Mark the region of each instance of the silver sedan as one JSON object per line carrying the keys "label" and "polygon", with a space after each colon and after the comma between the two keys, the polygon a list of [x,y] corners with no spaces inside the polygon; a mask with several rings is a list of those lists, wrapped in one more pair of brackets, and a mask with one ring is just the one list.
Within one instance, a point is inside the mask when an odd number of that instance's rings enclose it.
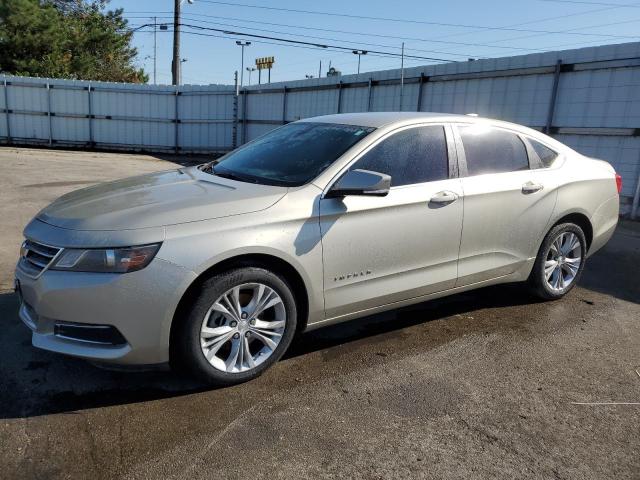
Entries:
{"label": "silver sedan", "polygon": [[620,178],[608,163],[583,156],[546,135],[519,125],[467,116],[418,113],[362,113],[311,118],[280,127],[211,163],[106,183],[64,195],[42,211],[28,224],[16,275],[16,289],[21,297],[19,316],[31,330],[34,347],[108,363],[139,365],[170,363],[215,384],[233,384],[256,377],[283,355],[296,333],[488,285],[524,281],[535,294],[548,300],[559,299],[575,286],[588,258],[609,240],[618,220]]}

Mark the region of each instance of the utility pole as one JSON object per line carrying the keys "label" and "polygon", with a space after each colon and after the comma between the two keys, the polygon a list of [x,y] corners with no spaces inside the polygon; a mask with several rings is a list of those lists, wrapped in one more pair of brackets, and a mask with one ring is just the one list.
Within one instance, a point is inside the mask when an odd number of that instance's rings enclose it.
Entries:
{"label": "utility pole", "polygon": [[321,78],[322,76],[322,62],[320,59],[319,66],[318,78]]}
{"label": "utility pole", "polygon": [[405,45],[403,41],[402,43],[401,65],[401,70],[400,101],[400,106],[399,110],[402,111],[403,90],[404,84],[404,51]]}
{"label": "utility pole", "polygon": [[180,18],[181,0],[174,0],[174,24],[173,47],[172,74],[172,85],[180,85],[180,70],[181,66],[180,61]]}
{"label": "utility pole", "polygon": [[[181,70],[180,47],[180,23],[181,5],[186,0],[174,0],[174,25],[173,48],[172,71],[172,85],[179,85],[181,82]],[[187,0],[188,4],[193,4],[195,0]]]}
{"label": "utility pole", "polygon": [[156,79],[157,63],[156,58],[157,60],[157,33],[156,29],[157,25],[157,17],[153,17],[154,23],[154,64],[153,83],[157,85]]}

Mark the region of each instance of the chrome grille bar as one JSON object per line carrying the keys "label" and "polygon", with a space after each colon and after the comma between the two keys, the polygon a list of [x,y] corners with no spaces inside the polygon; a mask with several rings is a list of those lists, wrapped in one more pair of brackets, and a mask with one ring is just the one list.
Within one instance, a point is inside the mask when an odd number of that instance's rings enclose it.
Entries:
{"label": "chrome grille bar", "polygon": [[25,240],[22,247],[22,253],[20,263],[25,272],[33,276],[37,276],[43,272],[51,263],[60,252],[60,248],[54,247],[30,240]]}

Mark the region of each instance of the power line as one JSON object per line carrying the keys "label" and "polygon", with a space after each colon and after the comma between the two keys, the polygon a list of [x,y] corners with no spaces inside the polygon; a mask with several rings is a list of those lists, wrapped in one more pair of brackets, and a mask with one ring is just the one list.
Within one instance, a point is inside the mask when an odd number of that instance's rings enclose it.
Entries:
{"label": "power line", "polygon": [[634,4],[624,4],[605,2],[595,2],[572,0],[538,0],[543,2],[560,3],[578,4],[585,5],[591,5],[610,6],[616,8],[620,7],[627,8],[640,8],[640,5]]}
{"label": "power line", "polygon": [[[500,27],[477,25],[458,24],[420,20],[379,17],[318,11],[295,9],[257,5],[226,2],[215,0],[198,0],[202,3],[252,8],[293,13],[298,13],[359,19],[406,23],[431,25],[460,28],[470,28],[483,30],[514,31],[529,33],[554,34],[561,34],[566,32],[560,31],[533,30],[505,27]],[[567,32],[566,34],[574,35],[591,36],[618,38],[638,38],[638,36],[630,36],[576,32]]]}
{"label": "power line", "polygon": [[[236,21],[248,23],[256,23],[264,25],[269,25],[290,28],[295,28],[307,30],[312,30],[333,33],[339,33],[351,35],[366,36],[410,41],[447,44],[467,46],[491,46],[482,44],[465,42],[457,42],[441,41],[417,37],[413,37],[390,35],[341,30],[323,28],[297,25],[286,24],[262,21],[249,20],[232,17],[227,17],[199,14],[197,16],[202,17]],[[498,46],[494,48],[499,48],[513,50],[522,50],[522,48],[506,46]],[[197,20],[202,23],[215,23],[202,20]],[[450,52],[434,52],[437,53],[444,53],[448,54]],[[196,16],[196,14],[189,14],[192,16]]]}
{"label": "power line", "polygon": [[[307,26],[296,25],[244,19],[233,17],[188,13],[191,17],[186,19],[200,23],[221,25],[221,23],[191,18],[192,17],[201,17],[228,20],[265,25],[269,25],[288,28],[293,28],[351,35],[392,39],[426,43],[435,43],[460,46],[483,47],[516,51],[525,51],[529,52],[536,51],[545,52],[547,48],[528,48],[500,45],[487,44],[479,43],[448,41],[426,38],[391,35],[331,29]],[[454,52],[445,52],[429,50],[429,52],[456,55],[458,55]],[[476,32],[458,33],[458,35],[472,34]],[[131,16],[128,18],[148,18],[148,16],[140,17]],[[480,55],[467,55],[470,57],[477,57]],[[145,12],[130,12],[133,13],[147,13]],[[159,13],[172,13],[170,12],[156,12]],[[161,18],[173,18],[171,17],[158,17]],[[438,38],[446,38],[446,36]],[[421,50],[426,52],[428,50]]]}
{"label": "power line", "polygon": [[[221,25],[221,23],[202,20],[193,17],[203,17],[235,21],[265,25],[269,25],[288,28],[293,28],[343,34],[392,39],[420,42],[438,43],[467,46],[486,46],[496,48],[514,50],[521,50],[523,48],[507,46],[493,46],[475,43],[455,42],[440,41],[416,37],[411,37],[359,32],[323,28],[307,26],[294,25],[279,23],[241,19],[242,18],[189,13],[184,15],[190,15],[189,20],[207,24]],[[445,54],[454,53],[429,50],[432,52]],[[140,17],[131,16],[128,18],[148,18],[148,16]],[[171,17],[158,17],[161,18],[173,18]],[[240,27],[243,28],[255,28],[253,27]],[[134,13],[145,13],[143,12],[131,12]],[[168,12],[159,12],[162,13],[170,13]]]}
{"label": "power line", "polygon": [[[598,46],[602,46],[602,44],[599,44],[597,40],[593,40],[588,42],[570,43],[559,44],[551,45],[546,47],[547,51],[552,51],[551,49],[563,48],[568,47],[579,47]],[[618,44],[606,44],[609,45],[620,45]],[[595,45],[592,44],[597,44]]]}
{"label": "power line", "polygon": [[[294,38],[285,38],[251,33],[244,31],[233,31],[226,28],[211,28],[192,24],[179,24],[191,29],[218,32],[223,35],[205,34],[201,32],[186,31],[187,34],[220,38],[237,39],[229,35],[255,38],[260,39],[255,42],[260,43],[325,51],[343,55],[349,55],[354,47],[335,44],[328,44],[316,42],[303,41],[295,38],[308,38],[341,42],[342,39],[331,38],[301,34],[293,34],[286,32],[250,27],[251,31],[258,31],[293,36]],[[379,34],[320,28],[250,20],[228,17],[189,13],[188,16],[199,16],[208,18],[236,20],[240,22],[273,25],[289,28],[293,28],[331,32],[352,35],[399,39],[406,39],[421,42],[443,43],[468,46],[495,48],[504,48],[521,51],[544,51],[555,47],[551,46],[543,49],[533,48],[523,48],[507,46],[461,42],[449,42],[440,40]],[[410,62],[417,62],[425,60],[439,62],[451,62],[456,60],[416,55],[404,55]],[[401,54],[394,52],[369,50],[374,57],[383,58],[400,58]],[[478,57],[481,55],[471,55],[458,53],[416,49],[407,49],[416,52],[429,52],[466,57]],[[194,22],[236,28],[245,28],[237,25],[186,18]],[[627,20],[625,21],[591,26],[579,28],[591,28],[629,23],[640,20]],[[369,45],[397,49],[394,45],[371,43],[354,41],[361,45]],[[131,33],[152,25],[147,23],[139,26],[132,26]],[[531,37],[539,35],[530,35],[522,37],[518,37],[495,41],[499,42]],[[578,27],[558,34],[570,33],[578,29]],[[219,3],[226,4],[229,2],[217,2],[211,1],[205,3]],[[172,12],[151,12],[156,14],[161,13],[169,14]],[[622,7],[625,5],[617,5],[610,8]],[[134,15],[127,18],[136,18]],[[591,44],[600,40],[594,40]],[[162,18],[172,18],[168,16]]]}
{"label": "power line", "polygon": [[[238,36],[248,36],[259,39],[253,41],[256,43],[299,48],[329,52],[336,54],[349,56],[353,47],[349,47],[338,45],[332,45],[314,44],[310,42],[301,42],[289,39],[281,39],[277,37],[257,36],[241,32],[236,32],[219,29],[213,29],[185,24],[180,25],[189,28],[194,28],[200,30],[210,30],[224,33],[220,34],[205,33],[201,31],[193,31],[187,30],[183,31],[184,34],[237,40]],[[386,58],[398,58],[402,55],[394,52],[369,51],[371,57]],[[437,59],[412,55],[405,55],[406,61],[417,62],[423,60],[428,60],[448,62],[453,60]],[[152,27],[154,24],[144,24],[135,27],[135,31],[139,31],[146,27]],[[166,30],[161,30],[160,33],[169,33],[173,30],[168,29]],[[377,67],[378,70],[385,67]],[[165,25],[172,27],[169,23]],[[552,46],[546,48],[555,48]],[[278,43],[283,41],[286,43]]]}
{"label": "power line", "polygon": [[[274,41],[293,44],[323,49],[331,48],[336,50],[353,51],[355,47],[349,46],[335,45],[297,40],[286,38],[262,35],[252,33],[232,31],[227,29],[222,29],[202,26],[184,23],[178,25],[197,30],[201,30],[219,32],[228,35],[233,35]],[[405,54],[405,58],[413,58],[425,60],[429,60],[443,62],[450,62],[455,60],[449,59]],[[369,53],[374,54],[397,57],[403,56],[400,53],[369,50]]]}
{"label": "power line", "polygon": [[[476,54],[437,51],[411,48],[406,48],[406,50],[417,52],[430,53],[441,53],[441,54],[458,56],[466,58],[477,58],[483,56]],[[578,27],[568,31],[576,30],[582,28],[594,28],[640,22],[640,19],[628,20],[603,24],[592,25],[584,27]],[[401,48],[394,45],[355,41],[359,44],[398,49]],[[343,41],[343,39],[339,39],[316,36],[300,34],[294,34],[301,37],[335,41]],[[193,20],[189,17],[188,20],[209,24],[219,25],[237,28],[244,28],[241,26],[214,22],[210,22],[198,20]],[[530,35],[497,40],[494,42],[500,42],[520,39],[524,39],[539,36],[539,34]],[[254,30],[289,35],[294,35],[287,32],[269,30],[251,27]],[[526,49],[515,47],[508,47],[520,51],[524,50],[529,51],[548,51],[548,48],[534,49]],[[482,45],[490,48],[495,46],[492,44],[484,44]],[[350,33],[358,34],[357,32],[343,32]],[[494,47],[501,47],[498,44]]]}
{"label": "power line", "polygon": [[[291,40],[284,40],[289,43],[275,43],[282,40],[275,37],[259,37],[259,40],[254,40],[255,43],[267,44],[274,45],[332,52],[343,54],[351,53],[354,47],[350,47],[327,45],[315,44],[308,42],[298,42]],[[256,36],[237,32],[226,31],[220,30],[224,33],[221,35],[200,32],[188,31],[182,31],[182,33],[200,36],[230,39],[234,40],[246,36],[254,38]],[[392,52],[368,51],[373,56],[384,58],[398,58],[402,55]],[[411,58],[421,60],[430,60],[442,62],[453,62],[449,59],[436,59],[428,57],[415,56],[411,55],[405,55],[405,58]],[[158,32],[161,33],[169,33],[173,30],[167,29]],[[267,41],[262,38],[271,38],[276,41]],[[189,28],[189,24],[182,24],[180,25]],[[142,25],[145,27],[152,25]]]}
{"label": "power line", "polygon": [[[577,27],[580,28],[596,28],[601,27],[618,25],[637,22],[640,22],[640,19],[634,19],[632,20],[628,20],[603,24],[593,25],[585,27]],[[534,34],[532,35],[528,35],[515,37],[511,37],[504,39],[495,40],[495,42],[501,42],[517,40],[531,38],[541,36],[538,34]],[[568,31],[575,30],[576,29],[572,29]]]}
{"label": "power line", "polygon": [[[562,16],[563,20],[570,17],[582,16],[584,15],[617,9],[622,7],[639,5],[637,1],[633,3],[629,4],[616,6],[612,6],[568,14]],[[505,25],[505,27],[515,27],[532,24],[546,22],[552,20],[558,20],[558,15],[551,17],[546,17],[542,19],[531,20],[514,24]],[[469,35],[473,34],[478,32],[458,32],[439,36],[438,39]]]}
{"label": "power line", "polygon": [[[255,27],[251,27],[253,31],[260,31],[264,32],[288,35],[295,35],[299,37],[333,41],[345,41],[344,39],[340,39],[308,35],[298,33],[294,34],[287,32],[257,28]],[[449,54],[468,58],[476,55],[448,52],[428,50],[411,48],[407,48],[407,50],[426,53],[436,53],[448,55]],[[246,28],[242,26],[223,23],[194,20],[191,18],[187,18],[187,20],[214,25],[218,25],[226,27],[241,28]],[[363,45],[400,49],[400,47],[393,45],[356,41],[354,42]]]}

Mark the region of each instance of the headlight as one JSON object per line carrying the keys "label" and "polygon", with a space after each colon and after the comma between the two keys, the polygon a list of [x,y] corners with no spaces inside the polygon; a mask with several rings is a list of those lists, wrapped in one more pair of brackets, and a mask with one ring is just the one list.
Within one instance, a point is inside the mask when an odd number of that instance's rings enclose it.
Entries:
{"label": "headlight", "polygon": [[156,244],[135,247],[104,249],[64,249],[49,269],[54,270],[75,271],[82,272],[119,273],[125,273],[135,271],[142,269],[148,265],[154,257],[159,249],[160,243]]}

